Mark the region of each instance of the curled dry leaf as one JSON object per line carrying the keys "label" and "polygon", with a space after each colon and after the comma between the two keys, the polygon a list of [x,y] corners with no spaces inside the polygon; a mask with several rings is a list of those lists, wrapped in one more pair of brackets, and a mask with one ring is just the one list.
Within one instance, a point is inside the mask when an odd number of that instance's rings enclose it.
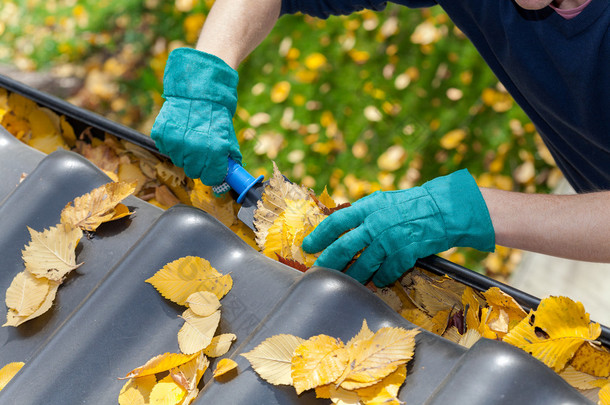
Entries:
{"label": "curled dry leaf", "polygon": [[61,281],[71,271],[80,266],[80,264],[76,264],[76,256],[75,249],[82,236],[82,231],[78,228],[65,225],[60,225],[52,227],[39,233],[28,226],[28,230],[31,236],[31,241],[22,252],[22,256],[27,270],[36,277],[43,277],[55,281]]}
{"label": "curled dry leaf", "polygon": [[230,275],[223,275],[210,265],[209,261],[199,257],[191,256],[186,256],[167,264],[150,278],[145,281],[151,284],[166,298],[180,305],[185,305],[189,296],[194,293],[200,291],[206,291],[214,293],[220,300],[232,287],[233,282]]}
{"label": "curled dry leaf", "polygon": [[225,375],[231,371],[236,369],[237,368],[237,364],[234,360],[226,358],[219,360],[213,373],[213,377],[216,378],[220,377]]}
{"label": "curled dry leaf", "polygon": [[117,219],[130,214],[128,210],[126,213],[124,208],[119,208],[118,213],[116,207],[123,199],[130,195],[136,190],[136,183],[116,182],[111,182],[97,188],[82,196],[75,198],[73,202],[68,203],[61,214],[61,223],[75,227],[79,227],[84,230],[94,232],[98,226],[105,222]]}
{"label": "curled dry leaf", "polygon": [[295,349],[306,341],[296,336],[285,334],[281,334],[270,337],[249,352],[241,354],[250,362],[252,367],[263,379],[272,384],[292,385],[291,368],[291,363]]}

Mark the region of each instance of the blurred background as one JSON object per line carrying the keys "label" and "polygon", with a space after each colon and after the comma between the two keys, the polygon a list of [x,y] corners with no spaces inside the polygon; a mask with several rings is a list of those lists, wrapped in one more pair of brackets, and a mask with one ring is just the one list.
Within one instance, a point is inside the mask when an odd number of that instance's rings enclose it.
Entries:
{"label": "blurred background", "polygon": [[[354,201],[374,191],[408,188],[462,168],[468,168],[480,185],[524,192],[550,192],[562,177],[530,121],[497,80],[467,38],[451,22],[440,8],[413,10],[389,4],[384,12],[365,12],[322,20],[301,15],[283,16],[267,39],[240,67],[239,103],[234,122],[247,168],[254,174],[269,174],[274,160],[286,176],[321,193],[325,186],[337,201]],[[148,134],[162,103],[162,77],[168,53],[179,46],[194,46],[213,0],[4,0],[0,12],[0,72],[94,112]],[[492,255],[468,249],[453,249],[442,254],[450,260],[504,281],[521,260],[521,252],[500,247]]]}

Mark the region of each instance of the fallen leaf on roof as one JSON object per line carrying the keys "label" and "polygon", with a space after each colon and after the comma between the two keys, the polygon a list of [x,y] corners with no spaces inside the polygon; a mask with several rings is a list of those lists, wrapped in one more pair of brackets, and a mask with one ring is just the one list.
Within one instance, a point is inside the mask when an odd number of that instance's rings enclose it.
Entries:
{"label": "fallen leaf on roof", "polygon": [[152,358],[143,365],[134,369],[128,373],[125,377],[126,378],[142,377],[159,373],[170,370],[173,368],[177,367],[190,361],[197,357],[200,353],[188,354],[190,355],[179,353],[165,353]]}
{"label": "fallen leaf on roof", "polygon": [[190,309],[186,309],[181,317],[185,322],[178,333],[178,342],[181,351],[186,354],[190,354],[199,352],[209,346],[212,341],[220,320],[220,309],[208,316],[199,316]]}
{"label": "fallen leaf on roof", "polygon": [[237,368],[237,364],[234,360],[226,358],[219,360],[213,373],[213,377],[216,378],[220,377],[225,375],[231,371],[236,369]]}
{"label": "fallen leaf on roof", "polygon": [[250,351],[241,355],[249,361],[253,369],[264,379],[268,382],[275,385],[292,385],[291,368],[291,362],[295,349],[302,344],[305,340],[293,335],[285,334],[280,334],[268,338]]}
{"label": "fallen leaf on roof", "polygon": [[79,227],[84,230],[94,232],[98,226],[105,222],[117,219],[126,215],[123,209],[120,209],[118,215],[116,211],[117,204],[125,198],[134,192],[136,187],[135,183],[115,182],[110,182],[93,190],[85,195],[75,198],[73,202],[69,202],[61,213],[61,222],[64,224]]}
{"label": "fallen leaf on roof", "polygon": [[0,391],[4,388],[13,377],[18,373],[25,363],[21,362],[13,362],[6,365],[0,369]]}
{"label": "fallen leaf on roof", "polygon": [[150,403],[150,394],[157,381],[155,375],[150,375],[142,377],[129,379],[124,385],[120,391],[118,399],[119,405],[145,405]]}
{"label": "fallen leaf on roof", "polygon": [[75,249],[82,236],[81,228],[59,225],[50,228],[42,232],[38,232],[29,227],[28,228],[31,237],[31,241],[22,252],[22,256],[27,270],[33,275],[37,277],[44,277],[50,280],[57,281],[61,281],[70,272],[80,266],[76,261]]}
{"label": "fallen leaf on roof", "polygon": [[194,256],[185,256],[167,264],[150,278],[145,281],[155,287],[159,293],[166,298],[180,305],[185,305],[189,296],[195,292],[206,291],[213,293],[220,299],[231,289],[233,282],[230,275],[224,275],[220,273],[206,260],[202,258]]}

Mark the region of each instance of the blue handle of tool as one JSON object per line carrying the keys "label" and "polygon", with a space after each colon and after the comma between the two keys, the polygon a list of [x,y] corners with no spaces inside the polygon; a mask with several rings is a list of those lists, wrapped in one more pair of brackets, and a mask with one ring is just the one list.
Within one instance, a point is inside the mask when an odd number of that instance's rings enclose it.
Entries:
{"label": "blue handle of tool", "polygon": [[234,191],[238,193],[237,203],[241,203],[251,188],[264,179],[263,175],[255,178],[245,169],[239,164],[230,158],[228,160],[228,171],[225,180]]}

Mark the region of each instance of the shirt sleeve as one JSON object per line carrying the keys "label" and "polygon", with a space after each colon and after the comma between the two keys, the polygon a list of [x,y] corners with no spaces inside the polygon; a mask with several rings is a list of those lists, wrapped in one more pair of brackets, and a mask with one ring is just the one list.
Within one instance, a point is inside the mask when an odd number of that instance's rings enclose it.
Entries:
{"label": "shirt sleeve", "polygon": [[[331,15],[347,15],[365,9],[380,11],[384,9],[388,0],[282,0],[281,15],[288,14],[293,14],[299,12],[320,18],[327,18]],[[393,2],[413,8],[428,7],[438,4],[436,0],[393,0]]]}

